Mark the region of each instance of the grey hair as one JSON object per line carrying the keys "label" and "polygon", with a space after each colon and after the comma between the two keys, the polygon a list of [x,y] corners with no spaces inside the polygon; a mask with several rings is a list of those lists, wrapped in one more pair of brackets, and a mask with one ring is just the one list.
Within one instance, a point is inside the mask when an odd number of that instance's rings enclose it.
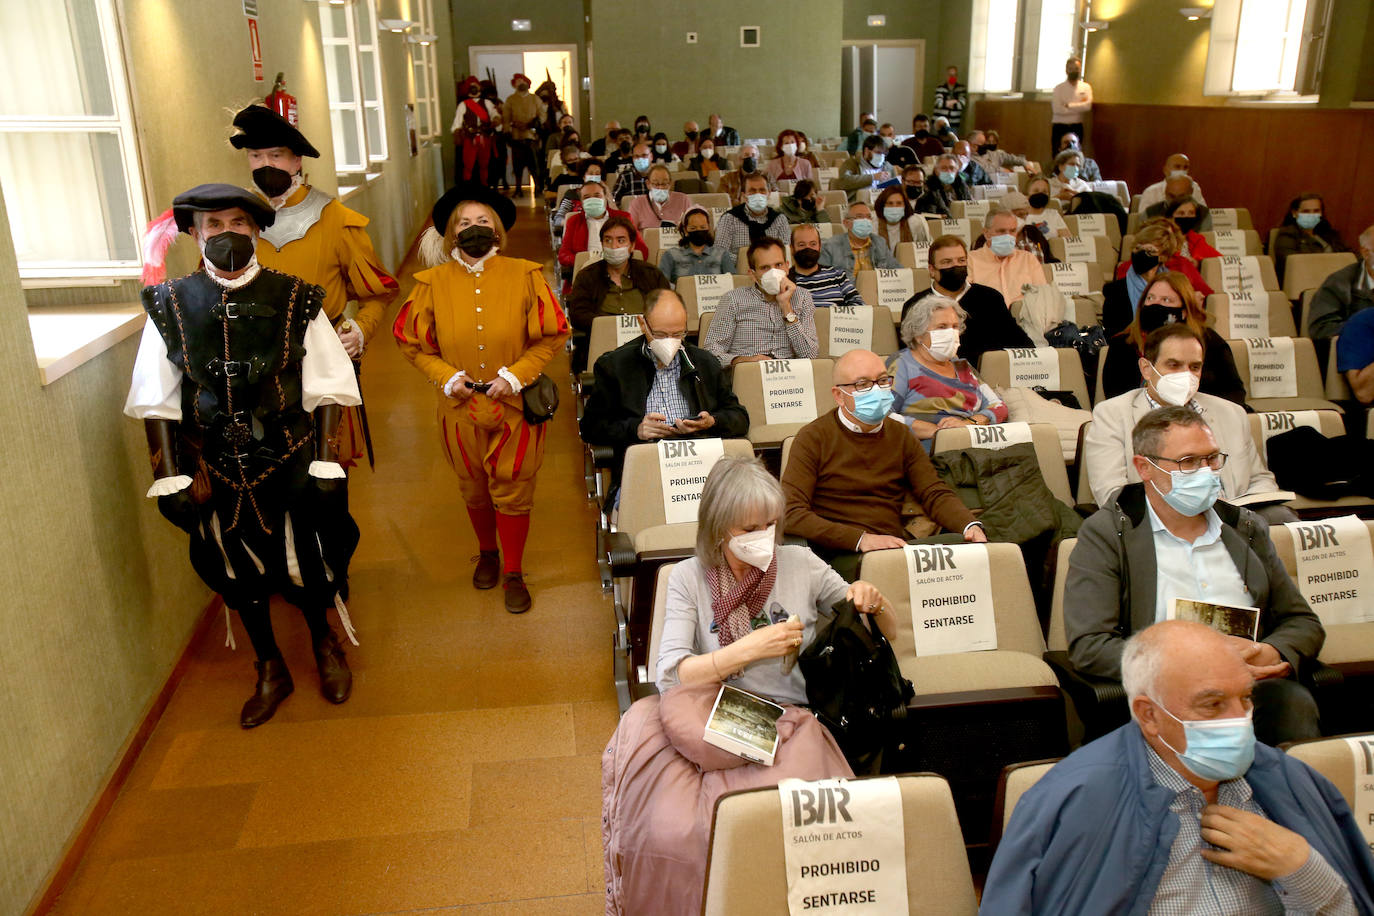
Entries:
{"label": "grey hair", "polygon": [[920,299],[911,305],[902,320],[900,330],[903,343],[908,347],[914,347],[916,343],[929,329],[935,312],[942,309],[953,309],[958,320],[958,327],[961,334],[965,330],[967,313],[957,301],[947,297],[931,295]]}
{"label": "grey hair", "polygon": [[1144,696],[1153,700],[1158,695],[1157,682],[1164,654],[1164,641],[1148,634],[1148,628],[1129,637],[1125,642],[1121,660],[1122,682],[1132,718],[1136,718],[1133,703],[1135,697]]}
{"label": "grey hair", "polygon": [[1132,454],[1146,456],[1157,456],[1164,437],[1171,427],[1207,427],[1206,421],[1192,407],[1171,405],[1152,410],[1141,417],[1134,427],[1132,433]]}
{"label": "grey hair", "polygon": [[1370,225],[1358,236],[1358,243],[1367,250],[1374,250],[1374,225]]}
{"label": "grey hair", "polygon": [[1014,222],[1018,219],[1012,209],[1004,206],[997,206],[988,212],[983,222],[983,228],[984,232],[990,229],[993,219],[1000,215],[1010,216]]}
{"label": "grey hair", "polygon": [[765,468],[761,461],[752,457],[724,457],[717,462],[709,474],[702,491],[698,514],[698,529],[694,556],[705,566],[719,566],[725,562],[723,548],[731,528],[747,523],[762,509],[777,525],[778,542],[783,538],[781,520],[785,504],[780,484]]}
{"label": "grey hair", "polygon": [[940,162],[947,160],[951,161],[956,167],[960,166],[959,157],[951,152],[948,152],[938,155],[936,165],[938,166]]}
{"label": "grey hair", "polygon": [[646,324],[658,307],[674,303],[683,308],[685,314],[685,306],[680,298],[672,288],[662,288],[650,291],[645,297],[642,315]]}

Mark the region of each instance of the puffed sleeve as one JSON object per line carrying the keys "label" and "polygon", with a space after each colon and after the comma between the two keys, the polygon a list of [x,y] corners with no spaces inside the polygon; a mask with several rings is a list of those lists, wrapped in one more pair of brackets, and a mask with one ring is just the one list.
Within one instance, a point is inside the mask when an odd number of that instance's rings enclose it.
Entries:
{"label": "puffed sleeve", "polygon": [[432,382],[440,387],[460,370],[442,358],[438,344],[434,316],[434,293],[429,279],[417,274],[414,287],[408,299],[401,308],[393,324],[393,334],[404,356]]}
{"label": "puffed sleeve", "polygon": [[304,338],[305,353],[302,359],[302,406],[308,413],[323,405],[358,406],[361,402],[356,373],[352,362],[324,312],[320,310],[308,324]]}
{"label": "puffed sleeve", "polygon": [[525,276],[526,328],[528,346],[512,366],[506,367],[519,381],[522,387],[532,383],[571,335],[567,318],[544,277],[540,265],[531,264]]}
{"label": "puffed sleeve", "polygon": [[178,421],[182,420],[181,399],[182,372],[169,360],[167,347],[153,320],[147,320],[144,327],[133,370],[131,386],[124,408],[125,414],[136,419],[156,419]]}
{"label": "puffed sleeve", "polygon": [[343,226],[340,236],[338,253],[348,291],[348,299],[358,301],[358,308],[354,320],[367,342],[371,342],[384,324],[386,307],[400,293],[397,281],[382,265],[366,232],[367,218],[345,207]]}

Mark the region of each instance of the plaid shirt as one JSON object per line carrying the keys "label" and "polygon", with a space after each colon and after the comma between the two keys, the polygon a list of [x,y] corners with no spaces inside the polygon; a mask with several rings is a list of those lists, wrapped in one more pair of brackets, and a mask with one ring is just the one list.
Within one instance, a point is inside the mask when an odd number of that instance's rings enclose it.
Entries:
{"label": "plaid shirt", "polygon": [[774,358],[817,359],[819,354],[817,334],[814,322],[814,306],[809,291],[799,288],[793,293],[791,305],[798,318],[797,322],[786,322],[777,303],[769,301],[755,285],[732,290],[722,296],[711,322],[703,347],[718,359],[723,367],[729,367],[735,358],[767,354]]}
{"label": "plaid shirt", "polygon": [[[1311,850],[1307,862],[1292,874],[1269,883],[1244,872],[1209,862],[1199,854],[1205,844],[1200,835],[1200,817],[1207,802],[1201,791],[1184,779],[1147,745],[1151,773],[1158,785],[1177,793],[1169,808],[1179,819],[1179,829],[1172,844],[1169,859],[1148,912],[1153,916],[1196,916],[1200,914],[1263,916],[1283,914],[1319,914],[1323,916],[1355,916],[1356,910],[1347,885],[1316,850]],[[1268,818],[1244,778],[1220,782],[1217,792],[1217,803]]]}
{"label": "plaid shirt", "polygon": [[625,196],[642,196],[648,194],[647,175],[641,175],[631,163],[621,167],[617,175],[614,195],[618,208]]}
{"label": "plaid shirt", "polygon": [[[716,226],[713,248],[722,252],[724,265],[727,261],[729,269],[733,272],[738,249],[749,245],[751,241],[749,226],[732,212],[721,214]],[[754,220],[751,214],[748,218],[757,225],[765,225],[764,234],[776,239],[784,245],[791,245],[791,227],[785,215],[769,207],[760,220]]]}
{"label": "plaid shirt", "polygon": [[681,391],[679,383],[681,378],[682,356],[680,349],[666,369],[659,367],[646,343],[640,345],[645,357],[654,362],[655,374],[646,402],[645,413],[659,413],[664,415],[669,423],[675,423],[681,419],[695,419],[694,415],[687,400]]}

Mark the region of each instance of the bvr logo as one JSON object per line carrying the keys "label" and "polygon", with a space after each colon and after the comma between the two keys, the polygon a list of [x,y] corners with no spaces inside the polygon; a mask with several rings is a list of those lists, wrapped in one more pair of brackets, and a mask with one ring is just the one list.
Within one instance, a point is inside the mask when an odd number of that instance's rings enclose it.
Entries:
{"label": "bvr logo", "polygon": [[725,279],[724,275],[713,275],[701,275],[697,276],[696,280],[698,288],[705,287],[710,287],[722,285]]}
{"label": "bvr logo", "polygon": [[837,316],[844,317],[856,317],[857,313],[857,307],[851,306],[836,305],[831,307],[832,319]]}
{"label": "bvr logo", "polygon": [[782,374],[791,372],[790,360],[769,360],[764,362],[763,369],[765,375],[774,374]]}
{"label": "bvr logo", "polygon": [[1273,347],[1272,339],[1267,337],[1262,337],[1258,338],[1249,338],[1248,343],[1251,348],[1272,349]]}
{"label": "bvr logo", "polygon": [[957,569],[956,565],[953,561],[953,551],[951,547],[945,546],[915,546],[913,549],[916,571],[921,573]]}
{"label": "bvr logo", "polygon": [[1033,348],[1012,348],[1008,350],[1012,359],[1036,359],[1038,355],[1037,350]]}
{"label": "bvr logo", "polygon": [[985,427],[975,426],[970,428],[973,435],[974,444],[985,444],[997,442],[1008,443],[1006,431],[1002,426],[989,426]]}
{"label": "bvr logo", "polygon": [[631,314],[629,315],[622,315],[618,316],[619,322],[619,327],[623,329],[637,328],[639,316]]}
{"label": "bvr logo", "polygon": [[877,273],[879,279],[896,279],[899,275],[899,270],[895,269],[879,269]]}
{"label": "bvr logo", "polygon": [[843,787],[820,787],[814,791],[807,789],[797,789],[792,791],[794,826],[807,826],[812,824],[837,823],[842,819],[846,822],[852,822],[852,817],[846,809],[851,794]]}
{"label": "bvr logo", "polygon": [[1334,534],[1334,526],[1327,524],[1314,524],[1309,526],[1305,526],[1297,529],[1301,549],[1307,550],[1332,546],[1340,546]]}
{"label": "bvr logo", "polygon": [[664,458],[671,458],[698,457],[695,447],[695,443],[690,441],[670,441],[662,440],[662,446],[664,450]]}
{"label": "bvr logo", "polygon": [[1296,428],[1296,420],[1292,412],[1269,412],[1263,414],[1265,429],[1270,432],[1284,431]]}

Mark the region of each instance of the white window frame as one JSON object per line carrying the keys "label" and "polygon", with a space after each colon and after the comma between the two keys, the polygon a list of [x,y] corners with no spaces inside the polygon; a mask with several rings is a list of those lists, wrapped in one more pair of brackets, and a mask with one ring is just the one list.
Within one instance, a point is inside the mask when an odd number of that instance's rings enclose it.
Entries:
{"label": "white window frame", "polygon": [[[349,0],[339,3],[332,2],[319,4],[322,49],[326,65],[326,85],[329,101],[336,174],[355,175],[368,172],[371,166],[386,161],[386,124],[375,0]],[[338,56],[332,50],[337,47],[347,47],[348,79],[352,86],[353,101],[342,101],[335,97],[335,79],[329,78]],[[362,61],[359,51],[371,51],[378,99],[369,103],[364,97],[361,75]],[[345,160],[348,146],[344,138],[335,128],[335,113],[340,117],[353,123],[357,133],[360,156],[355,160]],[[381,134],[379,148],[374,150],[369,142],[365,112],[369,107],[377,110]],[[367,19],[372,23],[370,36],[360,36],[356,4],[366,4]],[[332,14],[342,7],[345,11],[345,36],[333,35]]]}
{"label": "white window frame", "polygon": [[102,49],[114,111],[112,115],[70,115],[46,117],[0,115],[0,133],[114,133],[118,140],[132,233],[137,253],[134,259],[45,261],[40,265],[20,261],[18,265],[21,280],[47,281],[65,279],[93,280],[116,279],[142,276],[141,242],[148,219],[144,199],[144,189],[122,44],[112,0],[94,0]]}
{"label": "white window frame", "polygon": [[[1230,97],[1239,100],[1283,102],[1313,102],[1317,100],[1321,81],[1326,36],[1329,32],[1333,3],[1329,0],[1277,0],[1277,5],[1284,6],[1284,25],[1275,25],[1268,17],[1244,16],[1246,0],[1216,0],[1212,10],[1208,51],[1202,95]],[[1261,41],[1274,35],[1279,28],[1281,49],[1277,57],[1281,70],[1272,81],[1237,86],[1237,57],[1247,54],[1275,60],[1274,48],[1246,48],[1247,35],[1259,33]]]}
{"label": "white window frame", "polygon": [[[363,117],[364,136],[367,147],[367,156],[370,163],[383,163],[388,157],[387,127],[378,17],[374,0],[354,0],[355,9],[354,24],[358,32],[355,47],[358,73],[364,68],[363,54],[370,54],[373,83],[376,90],[376,100],[368,101],[363,93],[359,93],[359,101]],[[367,121],[366,114],[369,109],[376,112],[379,135],[376,149],[366,134]],[[358,14],[365,14],[368,20],[365,28],[357,28]]]}
{"label": "white window frame", "polygon": [[[968,84],[970,92],[997,95],[1017,95],[1034,92],[1050,93],[1063,78],[1063,64],[1072,55],[1082,55],[1083,42],[1082,25],[1084,6],[1082,0],[1069,0],[1074,11],[1066,20],[1062,13],[1054,15],[1054,7],[1062,4],[1063,0],[973,0]],[[990,33],[995,25],[1000,40],[995,48],[990,46]],[[989,75],[989,61],[997,62],[995,74]],[[1046,56],[1048,69],[1043,74],[1039,63]],[[1066,52],[1049,54],[1057,47]]]}
{"label": "white window frame", "polygon": [[[421,131],[417,123],[417,139],[423,141],[441,136],[445,131],[439,116],[438,86],[435,42],[410,41],[409,45],[411,58],[412,99],[417,115],[424,109],[424,122],[429,129]],[[425,36],[436,34],[434,27],[433,0],[416,0],[420,22],[419,33]]]}

